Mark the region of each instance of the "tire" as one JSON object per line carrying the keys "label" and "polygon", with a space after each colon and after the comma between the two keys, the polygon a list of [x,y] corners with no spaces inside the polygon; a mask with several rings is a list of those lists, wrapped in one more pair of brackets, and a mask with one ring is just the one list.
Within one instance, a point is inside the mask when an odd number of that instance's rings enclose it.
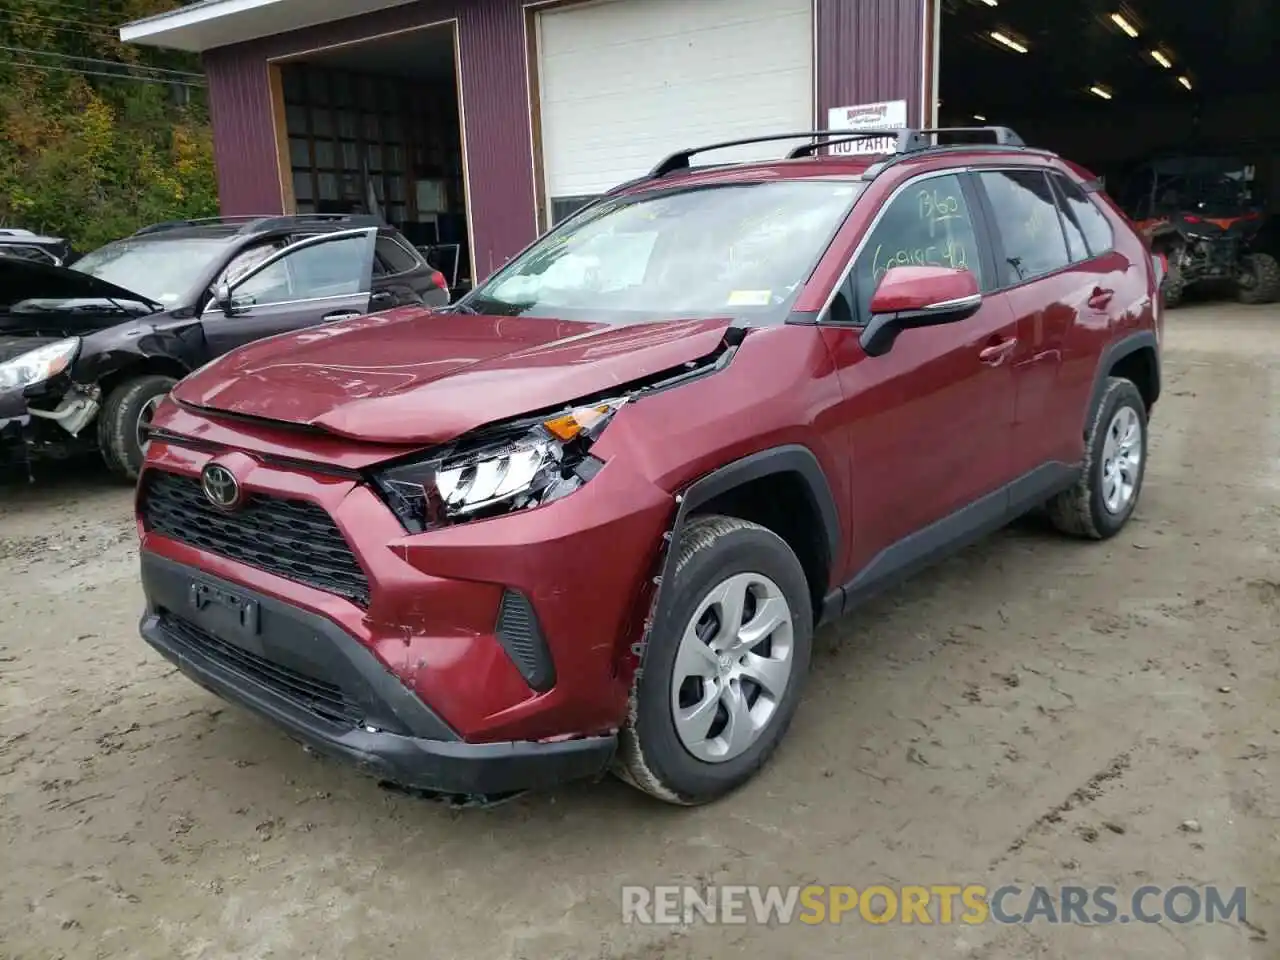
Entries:
{"label": "tire", "polygon": [[1180,305],[1184,297],[1186,285],[1182,275],[1180,267],[1176,266],[1170,257],[1168,271],[1161,287],[1161,291],[1163,295],[1163,304],[1166,309],[1173,309]]}
{"label": "tire", "polygon": [[[798,558],[779,536],[759,525],[732,517],[708,516],[692,519],[675,548],[679,550],[667,597],[669,614],[654,626],[631,692],[628,719],[622,730],[613,772],[626,782],[663,801],[684,805],[702,804],[721,798],[746,782],[764,765],[786,732],[801,697],[811,655],[814,619],[808,583]],[[772,698],[746,674],[734,679],[738,654],[681,656],[682,642],[698,623],[693,618],[723,588],[727,593],[748,582],[746,627],[760,614],[759,604],[769,598],[785,600],[786,609],[774,611],[782,618],[765,640],[751,648],[772,663],[791,662],[778,696]],[[711,717],[705,737],[690,747],[690,726],[677,725],[676,711],[686,705],[686,697],[711,705],[702,714]],[[745,737],[733,748],[726,697],[765,717],[738,715],[739,730],[749,731],[759,719],[764,723],[748,744]],[[729,605],[712,604],[702,618],[706,645],[737,637],[737,631],[717,631],[715,622]],[[690,662],[716,675],[700,683],[690,676],[678,689],[672,681]],[[689,636],[687,654],[700,641],[697,635]],[[741,654],[742,662],[750,665],[751,652]]]}
{"label": "tire", "polygon": [[1251,253],[1242,258],[1254,278],[1251,286],[1237,286],[1237,298],[1239,302],[1249,304],[1263,304],[1275,302],[1280,296],[1280,264],[1274,256],[1264,253]]}
{"label": "tire", "polygon": [[[1073,487],[1051,499],[1046,506],[1050,520],[1059,531],[1074,536],[1097,540],[1109,539],[1123,528],[1131,516],[1140,496],[1147,460],[1147,416],[1146,405],[1136,386],[1127,379],[1109,377],[1091,422],[1082,474]],[[1112,488],[1105,479],[1112,468],[1108,466],[1108,434],[1118,430],[1125,433],[1125,422],[1136,425],[1137,433],[1128,459],[1131,493],[1117,506],[1109,505],[1107,494]],[[1132,451],[1137,453],[1137,464],[1132,462]]]}
{"label": "tire", "polygon": [[123,480],[136,481],[142,464],[144,453],[139,435],[140,419],[153,409],[156,402],[166,396],[177,381],[173,378],[161,375],[146,375],[129,380],[119,385],[108,395],[98,418],[98,442],[100,451],[109,469]]}

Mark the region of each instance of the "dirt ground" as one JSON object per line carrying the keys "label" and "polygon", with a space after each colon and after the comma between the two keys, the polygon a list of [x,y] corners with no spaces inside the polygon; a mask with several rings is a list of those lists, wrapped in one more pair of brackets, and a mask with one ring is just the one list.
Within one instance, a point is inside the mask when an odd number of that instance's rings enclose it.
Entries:
{"label": "dirt ground", "polygon": [[[722,804],[692,811],[663,807],[610,780],[524,798],[488,811],[460,812],[386,791],[352,772],[312,758],[275,730],[188,683],[137,638],[139,595],[130,495],[89,467],[62,482],[0,488],[0,956],[7,958],[571,958],[872,957],[1071,958],[1083,956],[1276,958],[1280,947],[1280,308],[1193,306],[1172,316],[1167,334],[1165,395],[1157,410],[1145,492],[1133,524],[1109,544],[1076,544],[1022,523],[923,576],[821,636],[807,696],[788,739],[761,778]],[[647,927],[621,924],[621,885],[676,884],[1114,884],[1124,894],[1143,884],[1247,886],[1246,924],[874,926],[854,917],[838,925]]]}

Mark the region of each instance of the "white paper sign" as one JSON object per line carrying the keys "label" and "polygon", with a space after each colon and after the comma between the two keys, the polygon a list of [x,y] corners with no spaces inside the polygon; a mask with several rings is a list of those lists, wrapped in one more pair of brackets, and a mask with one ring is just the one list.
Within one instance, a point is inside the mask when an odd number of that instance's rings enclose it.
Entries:
{"label": "white paper sign", "polygon": [[[882,129],[899,129],[907,126],[907,100],[896,100],[882,102],[829,108],[827,129],[852,131]],[[832,155],[881,154],[897,152],[897,142],[895,137],[884,137],[837,144],[828,148]]]}

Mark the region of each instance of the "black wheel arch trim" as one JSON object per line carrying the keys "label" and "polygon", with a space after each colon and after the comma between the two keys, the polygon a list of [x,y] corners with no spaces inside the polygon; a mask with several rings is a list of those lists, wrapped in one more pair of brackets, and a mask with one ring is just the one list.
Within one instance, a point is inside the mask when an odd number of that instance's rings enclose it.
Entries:
{"label": "black wheel arch trim", "polygon": [[675,532],[678,536],[682,522],[690,512],[721,495],[764,477],[788,473],[798,473],[805,483],[822,523],[829,557],[833,561],[837,557],[841,540],[839,512],[826,475],[816,457],[808,447],[797,443],[762,450],[726,464],[696,480],[683,492]]}
{"label": "black wheel arch trim", "polygon": [[1095,374],[1088,407],[1085,413],[1085,432],[1105,389],[1107,379],[1115,364],[1126,357],[1145,349],[1150,349],[1154,358],[1154,369],[1155,379],[1150,403],[1154,404],[1160,395],[1162,375],[1159,341],[1154,332],[1147,329],[1131,333],[1105,347],[1102,351]]}
{"label": "black wheel arch trim", "polygon": [[663,588],[674,575],[678,552],[675,546],[691,514],[699,507],[732,490],[764,477],[789,473],[798,473],[806,485],[822,524],[829,561],[833,564],[838,557],[841,540],[839,511],[827,477],[813,452],[802,444],[787,444],[758,451],[728,463],[695,480],[676,496],[677,512],[670,531],[664,535],[665,544],[649,630],[653,629],[666,614]]}

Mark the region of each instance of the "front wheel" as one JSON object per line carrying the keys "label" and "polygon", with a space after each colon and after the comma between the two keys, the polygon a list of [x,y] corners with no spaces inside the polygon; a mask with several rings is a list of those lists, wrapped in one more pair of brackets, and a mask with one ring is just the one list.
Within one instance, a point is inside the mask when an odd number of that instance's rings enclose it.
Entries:
{"label": "front wheel", "polygon": [[131,379],[118,386],[108,395],[98,418],[98,438],[100,451],[109,469],[124,480],[135,481],[139,474],[144,456],[145,435],[156,409],[177,381],[164,375],[147,375]]}
{"label": "front wheel", "polygon": [[614,772],[632,785],[664,801],[692,806],[718,799],[746,782],[762,767],[785,734],[797,706],[810,661],[814,621],[807,579],[795,554],[782,539],[762,526],[732,517],[708,516],[693,519],[674,549],[679,551],[668,598],[670,615],[655,625],[632,691],[628,720],[622,732]]}
{"label": "front wheel", "polygon": [[1074,486],[1050,500],[1047,507],[1051,522],[1062,532],[1090,539],[1107,539],[1118,533],[1127,523],[1137,504],[1145,474],[1147,454],[1147,413],[1145,403],[1136,386],[1127,379],[1110,377],[1091,422],[1083,472]]}
{"label": "front wheel", "polygon": [[1264,253],[1252,253],[1244,257],[1244,271],[1237,288],[1237,297],[1240,303],[1255,304],[1263,304],[1275,302],[1280,296],[1280,264],[1274,256]]}

